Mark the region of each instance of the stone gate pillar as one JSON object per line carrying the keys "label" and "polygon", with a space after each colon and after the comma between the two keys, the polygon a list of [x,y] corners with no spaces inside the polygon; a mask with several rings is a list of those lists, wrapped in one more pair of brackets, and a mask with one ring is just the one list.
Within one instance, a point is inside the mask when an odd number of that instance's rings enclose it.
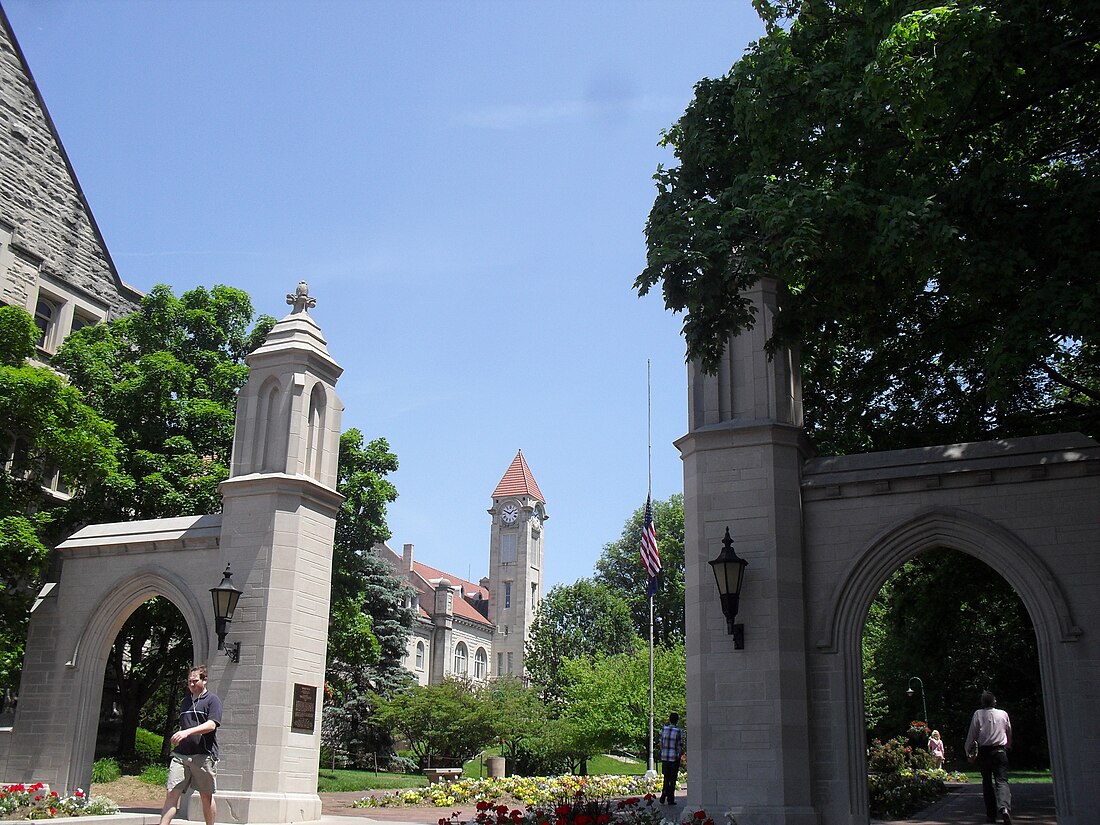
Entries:
{"label": "stone gate pillar", "polygon": [[[214,653],[211,680],[224,702],[217,801],[219,822],[281,823],[318,821],[322,815],[317,783],[335,521],[341,499],[336,487],[342,405],[333,388],[342,370],[331,357],[320,329],[307,312],[315,304],[303,282],[287,300],[294,310],[275,325],[262,346],[247,357],[251,374],[238,399],[231,477],[223,483],[222,557],[231,566],[234,584],[243,591],[228,638],[242,643],[239,663]],[[191,800],[190,819],[202,819],[197,799]]]}
{"label": "stone gate pillar", "polygon": [[[732,809],[741,825],[809,825],[818,821],[811,800],[812,783],[808,709],[802,530],[799,475],[809,447],[802,429],[801,387],[796,354],[783,349],[770,359],[764,349],[778,311],[776,281],[764,278],[749,293],[757,312],[754,329],[731,339],[716,376],[704,375],[696,363],[689,371],[689,432],[677,442],[684,464],[688,783],[689,803],[717,816]],[[727,629],[709,560],[718,555],[727,525],[739,555],[749,560],[737,621],[744,624],[744,650],[735,650]]]}

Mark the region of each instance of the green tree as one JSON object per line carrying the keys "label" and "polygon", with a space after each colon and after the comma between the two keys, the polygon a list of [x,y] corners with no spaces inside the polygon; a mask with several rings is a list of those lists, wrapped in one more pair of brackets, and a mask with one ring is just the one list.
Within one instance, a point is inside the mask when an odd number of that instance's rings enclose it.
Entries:
{"label": "green tree", "polygon": [[[74,513],[91,489],[116,490],[125,484],[119,473],[119,445],[111,425],[86,404],[80,392],[48,369],[26,363],[36,352],[37,329],[31,316],[17,307],[0,306],[0,419],[5,423],[0,431],[0,689],[17,687],[22,664],[29,609],[49,569],[51,558],[48,548],[74,525]],[[56,477],[69,499],[45,495],[43,488]]]}
{"label": "green tree", "polygon": [[835,0],[756,3],[770,28],[723,77],[699,81],[690,107],[663,137],[679,163],[656,171],[658,193],[647,224],[648,263],[634,285],[642,295],[659,284],[668,309],[683,313],[688,354],[713,370],[730,335],[756,322],[742,292],[761,276],[779,280],[785,301],[769,343],[801,346],[807,425],[821,451],[848,452],[1071,430],[1100,434],[1100,224],[1100,128],[1099,0],[1004,0],[998,3]]}
{"label": "green tree", "polygon": [[539,751],[530,745],[541,736],[548,721],[546,707],[541,700],[536,689],[525,685],[515,676],[507,675],[488,682],[480,691],[480,696],[487,706],[487,723],[491,739],[500,745],[509,774],[530,775],[526,762],[530,753]]}
{"label": "green tree", "polygon": [[[662,567],[654,600],[654,644],[668,645],[684,641],[684,531],[683,494],[673,494],[667,501],[653,501],[654,522]],[[595,579],[623,597],[629,606],[635,632],[644,639],[649,638],[649,602],[647,594],[648,579],[640,559],[641,538],[644,524],[644,506],[634,512],[624,526],[620,539],[605,545],[595,567]]]}
{"label": "green tree", "polygon": [[352,428],[341,435],[337,488],[345,497],[337,518],[334,546],[334,559],[326,677],[327,687],[323,719],[326,746],[350,754],[353,764],[365,765],[366,755],[391,754],[393,747],[391,731],[373,722],[374,695],[388,695],[408,684],[410,677],[403,664],[413,614],[405,605],[411,591],[387,562],[370,549],[391,536],[385,518],[387,505],[397,499],[397,490],[386,476],[397,470],[397,459],[383,438],[365,443],[361,432]]}
{"label": "green tree", "polygon": [[417,685],[386,698],[377,697],[375,712],[378,723],[389,727],[406,741],[425,766],[440,767],[461,767],[462,763],[471,758],[494,739],[489,725],[490,709],[466,680],[447,678],[442,683],[423,686]]}
{"label": "green tree", "polygon": [[562,663],[567,659],[619,653],[632,649],[637,638],[631,619],[629,607],[622,597],[604,584],[581,578],[571,585],[554,585],[539,605],[524,652],[524,664],[532,682],[539,687],[545,701],[554,702],[563,699],[566,685]]}
{"label": "green tree", "polygon": [[[585,760],[594,755],[621,748],[646,758],[649,747],[649,653],[647,644],[639,639],[631,650],[612,655],[598,654],[594,656],[567,660],[563,665],[566,687],[566,700],[562,718],[571,724],[583,774]],[[656,647],[654,653],[654,715],[657,725],[673,711],[682,713],[686,704],[686,663],[684,645],[680,643],[667,647]]]}
{"label": "green tree", "polygon": [[83,515],[87,521],[107,521],[180,516],[220,511],[219,483],[228,477],[232,446],[236,395],[249,375],[244,356],[261,343],[275,321],[266,315],[254,319],[251,301],[244,291],[224,286],[192,289],[176,299],[169,287],[159,284],[144,297],[135,313],[112,322],[86,327],[70,335],[51,362],[65,372],[99,413],[112,422],[123,445],[120,458],[129,482],[124,491],[109,491],[86,500]]}

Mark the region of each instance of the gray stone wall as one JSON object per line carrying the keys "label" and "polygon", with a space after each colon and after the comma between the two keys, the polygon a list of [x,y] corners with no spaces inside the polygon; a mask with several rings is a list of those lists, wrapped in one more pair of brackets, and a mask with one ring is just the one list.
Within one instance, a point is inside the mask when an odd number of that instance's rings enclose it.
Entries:
{"label": "gray stone wall", "polygon": [[7,19],[0,8],[0,266],[0,301],[33,309],[42,275],[64,283],[106,308],[107,320],[131,312],[142,295],[119,279],[99,231]]}

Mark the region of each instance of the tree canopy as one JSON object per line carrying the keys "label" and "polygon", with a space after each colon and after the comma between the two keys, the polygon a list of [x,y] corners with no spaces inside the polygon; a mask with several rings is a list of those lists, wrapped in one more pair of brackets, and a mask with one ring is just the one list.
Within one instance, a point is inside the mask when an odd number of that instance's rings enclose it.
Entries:
{"label": "tree canopy", "polygon": [[[666,501],[653,501],[653,517],[662,569],[654,599],[654,644],[668,645],[684,641],[684,533],[683,494],[674,494]],[[635,632],[642,638],[649,638],[649,603],[647,593],[648,578],[640,560],[641,537],[644,524],[644,505],[634,512],[624,526],[620,539],[605,545],[596,565],[595,580],[621,596],[628,604]]]}
{"label": "tree canopy", "polygon": [[570,585],[555,585],[541,601],[525,647],[524,662],[531,681],[539,687],[544,698],[552,703],[564,697],[563,664],[564,660],[603,654],[609,655],[629,651],[637,638],[630,616],[629,608],[621,596],[603,584],[582,578]]}
{"label": "tree canopy", "polygon": [[[84,401],[81,393],[48,368],[30,364],[26,360],[34,355],[37,330],[32,317],[20,308],[0,305],[0,418],[4,423],[0,433],[0,688],[15,687],[21,670],[29,609],[50,565],[49,546],[74,526],[73,502],[81,500],[90,486],[102,490],[118,490],[126,485],[117,460],[121,447],[111,425]],[[66,496],[44,496],[42,489],[56,479]]]}
{"label": "tree canopy", "polygon": [[683,313],[688,356],[714,369],[730,336],[755,323],[742,292],[763,276],[780,281],[784,304],[769,344],[801,346],[807,426],[821,451],[846,452],[1070,430],[1100,435],[1100,187],[1096,168],[1100,153],[1100,0],[1005,0],[998,3],[841,0],[755,1],[769,29],[722,78],[700,80],[688,110],[663,136],[679,164],[656,171],[658,193],[647,224],[648,263],[634,284],[642,295],[660,284],[667,308]]}
{"label": "tree canopy", "polygon": [[220,511],[219,483],[228,477],[232,446],[236,396],[249,374],[243,357],[261,343],[275,321],[268,316],[253,317],[252,302],[245,292],[231,287],[195,288],[176,298],[169,287],[159,284],[142,299],[137,312],[111,322],[85,327],[68,337],[51,363],[66,373],[100,415],[113,422],[122,445],[121,462],[129,481],[124,493],[89,496],[84,503],[86,521],[107,521],[179,516]]}

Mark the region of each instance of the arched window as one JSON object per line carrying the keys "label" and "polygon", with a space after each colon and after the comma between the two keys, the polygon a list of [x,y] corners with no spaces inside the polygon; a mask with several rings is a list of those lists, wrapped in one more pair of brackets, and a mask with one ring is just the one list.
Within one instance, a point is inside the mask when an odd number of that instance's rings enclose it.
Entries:
{"label": "arched window", "polygon": [[477,680],[484,680],[487,678],[487,667],[488,661],[487,654],[484,648],[478,648],[475,655],[475,670],[474,675]]}
{"label": "arched window", "polygon": [[423,671],[425,662],[425,646],[423,642],[418,642],[416,647],[415,664],[416,670]]}
{"label": "arched window", "polygon": [[37,302],[34,319],[35,323],[39,330],[39,334],[37,344],[40,347],[46,347],[49,332],[57,313],[57,309],[56,305],[46,299],[40,298]]}
{"label": "arched window", "polygon": [[467,674],[468,670],[468,654],[466,645],[461,642],[455,647],[454,658],[454,674],[457,676],[463,676]]}

